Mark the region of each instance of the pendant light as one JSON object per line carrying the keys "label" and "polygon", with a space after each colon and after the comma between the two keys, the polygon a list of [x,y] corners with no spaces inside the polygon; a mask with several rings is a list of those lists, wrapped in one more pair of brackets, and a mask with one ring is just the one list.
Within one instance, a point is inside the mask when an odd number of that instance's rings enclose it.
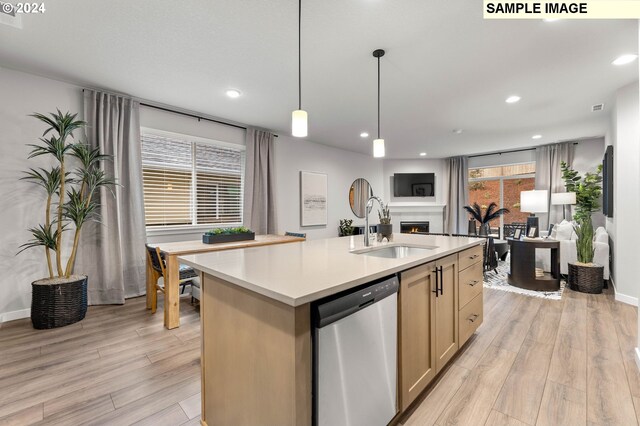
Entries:
{"label": "pendant light", "polygon": [[378,110],[378,127],[377,138],[373,142],[373,156],[377,158],[385,157],[385,147],[384,140],[380,136],[380,58],[385,55],[385,51],[381,49],[378,49],[373,52],[373,56],[378,59],[378,96],[377,100]]}
{"label": "pendant light", "polygon": [[298,33],[298,71],[299,93],[299,102],[298,109],[292,112],[292,135],[295,137],[306,137],[308,133],[307,112],[302,110],[301,101],[301,0],[299,0]]}

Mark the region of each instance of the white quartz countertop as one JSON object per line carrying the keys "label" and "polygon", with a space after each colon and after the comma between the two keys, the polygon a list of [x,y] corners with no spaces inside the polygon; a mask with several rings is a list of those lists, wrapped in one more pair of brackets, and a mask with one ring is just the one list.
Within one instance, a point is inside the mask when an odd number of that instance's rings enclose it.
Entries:
{"label": "white quartz countertop", "polygon": [[[356,236],[316,240],[258,247],[179,256],[179,261],[211,275],[291,306],[299,306],[339,292],[446,256],[482,243],[483,239],[474,238],[405,234],[394,234],[392,243],[380,243],[372,242],[372,246],[368,248],[364,246],[364,237],[360,235]],[[356,253],[364,250],[373,249],[391,245],[406,245],[432,248],[425,253],[399,259],[375,257]]]}

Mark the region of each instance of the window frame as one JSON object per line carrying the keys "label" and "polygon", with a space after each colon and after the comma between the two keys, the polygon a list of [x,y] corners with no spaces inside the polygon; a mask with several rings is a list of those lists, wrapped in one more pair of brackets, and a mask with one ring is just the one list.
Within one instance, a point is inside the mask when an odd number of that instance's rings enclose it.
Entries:
{"label": "window frame", "polygon": [[[469,178],[468,176],[468,183],[486,181],[499,180],[500,184],[500,203],[498,208],[504,208],[504,180],[510,180],[528,178],[534,178],[535,180],[536,172],[519,175],[509,176],[495,176],[491,177]],[[514,166],[524,164],[536,164],[535,160],[523,162],[509,163],[480,167],[468,167],[468,175],[470,170],[477,169],[492,168],[499,167]],[[504,236],[504,215],[501,215],[499,219],[499,240]]]}
{"label": "window frame", "polygon": [[[166,138],[181,139],[191,143],[192,157],[191,174],[192,172],[191,199],[192,205],[196,207],[190,210],[191,216],[192,224],[186,225],[156,226],[147,226],[145,221],[146,236],[176,235],[201,232],[218,227],[236,227],[243,226],[244,200],[244,189],[246,165],[246,146],[244,145],[195,136],[183,133],[173,132],[140,126],[140,144],[142,144],[142,138],[143,134],[148,134]],[[241,221],[237,222],[221,224],[197,224],[197,174],[196,165],[196,144],[204,144],[237,150],[242,152],[241,159],[241,176],[240,201],[241,207]],[[141,174],[143,171],[144,166],[141,163]]]}

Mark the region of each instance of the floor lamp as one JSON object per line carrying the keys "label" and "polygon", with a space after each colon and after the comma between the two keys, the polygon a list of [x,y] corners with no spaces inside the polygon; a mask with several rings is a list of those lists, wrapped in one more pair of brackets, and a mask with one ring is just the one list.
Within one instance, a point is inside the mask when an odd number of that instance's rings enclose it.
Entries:
{"label": "floor lamp", "polygon": [[563,205],[563,220],[566,220],[566,205],[576,205],[576,192],[563,192],[561,193],[551,193],[551,205]]}
{"label": "floor lamp", "polygon": [[548,213],[548,190],[532,190],[530,191],[522,191],[520,194],[520,210],[523,212],[527,212],[532,214],[527,218],[526,235],[528,237],[530,228],[535,227],[535,233],[533,237],[539,237],[539,222],[538,217],[535,216],[535,213]]}

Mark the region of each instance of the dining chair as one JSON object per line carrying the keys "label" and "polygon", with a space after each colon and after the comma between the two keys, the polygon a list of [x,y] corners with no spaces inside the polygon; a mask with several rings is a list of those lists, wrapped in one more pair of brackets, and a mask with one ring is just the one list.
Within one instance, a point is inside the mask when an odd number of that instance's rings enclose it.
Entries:
{"label": "dining chair", "polygon": [[[157,291],[164,293],[164,282],[166,275],[166,266],[164,257],[158,247],[152,247],[146,244],[147,260],[151,267],[149,271],[151,274],[151,281],[156,289],[147,289],[147,291],[152,291],[151,304],[151,310],[154,314],[157,309]],[[185,289],[188,284],[199,287],[199,274],[190,266],[181,264],[179,267],[179,280],[181,288],[181,293],[184,294]],[[159,282],[162,277],[162,283]]]}

